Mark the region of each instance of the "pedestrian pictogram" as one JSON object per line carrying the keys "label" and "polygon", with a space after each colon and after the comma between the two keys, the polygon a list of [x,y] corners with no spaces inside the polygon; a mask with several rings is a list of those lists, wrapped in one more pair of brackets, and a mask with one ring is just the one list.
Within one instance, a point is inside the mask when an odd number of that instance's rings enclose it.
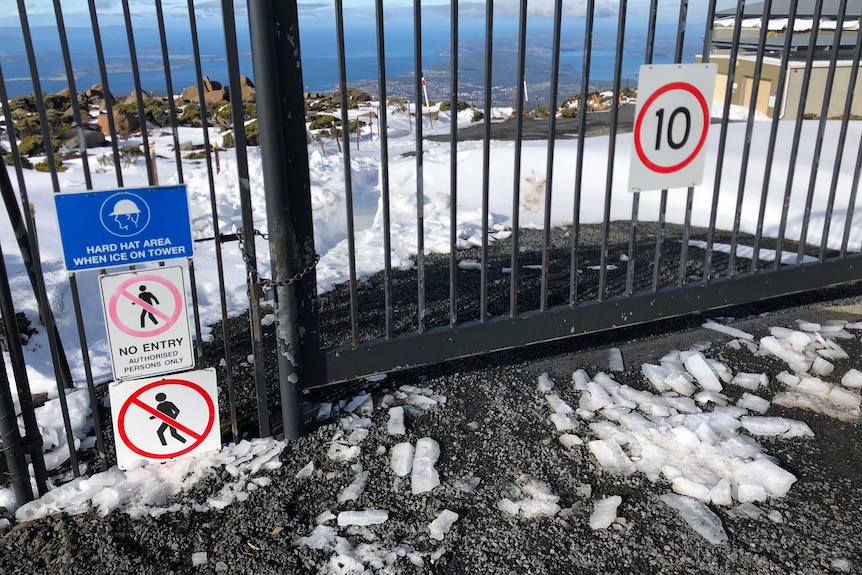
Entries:
{"label": "pedestrian pictogram", "polygon": [[184,373],[178,376],[139,381],[112,383],[109,390],[112,407],[118,466],[122,469],[127,469],[141,459],[148,461],[163,461],[201,452],[220,449],[221,445],[220,429],[218,420],[216,375],[214,368]]}
{"label": "pedestrian pictogram", "polygon": [[183,267],[167,267],[106,275],[99,277],[115,380],[132,379],[180,371],[194,367],[194,357],[185,299]]}
{"label": "pedestrian pictogram", "polygon": [[139,264],[144,262],[193,257],[193,249],[186,187],[182,185],[90,192],[62,193],[54,195],[67,271],[73,271]]}
{"label": "pedestrian pictogram", "polygon": [[702,182],[705,162],[706,143],[710,124],[710,101],[713,93],[716,73],[716,64],[642,65],[638,85],[638,104],[634,127],[629,179],[629,189],[633,192],[695,186]]}

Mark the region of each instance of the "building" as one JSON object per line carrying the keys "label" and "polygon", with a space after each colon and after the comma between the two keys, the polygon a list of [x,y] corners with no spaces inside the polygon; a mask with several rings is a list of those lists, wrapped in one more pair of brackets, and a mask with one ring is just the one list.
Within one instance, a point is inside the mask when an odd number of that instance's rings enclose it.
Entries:
{"label": "building", "polygon": [[[782,75],[785,79],[784,94],[778,114],[782,118],[795,118],[800,109],[805,68],[813,33],[815,40],[811,73],[804,114],[819,118],[825,96],[830,60],[837,49],[837,60],[827,117],[839,117],[843,115],[853,66],[860,64],[854,58],[862,11],[862,0],[848,0],[842,30],[837,30],[841,0],[773,0],[768,19],[768,31],[764,47],[763,62],[756,97],[756,112],[772,117],[776,112],[777,93]],[[749,107],[754,88],[756,62],[764,7],[764,2],[745,5],[741,22],[739,49],[731,100],[731,104]],[[717,12],[708,61],[718,64],[718,76],[715,89],[714,102],[725,102],[728,67],[731,55],[732,41],[737,23],[734,8]],[[854,97],[851,114],[862,117],[862,78],[859,78],[854,88]],[[785,55],[790,9],[794,2],[798,7],[789,49]],[[816,4],[822,6],[818,23],[814,19]]]}

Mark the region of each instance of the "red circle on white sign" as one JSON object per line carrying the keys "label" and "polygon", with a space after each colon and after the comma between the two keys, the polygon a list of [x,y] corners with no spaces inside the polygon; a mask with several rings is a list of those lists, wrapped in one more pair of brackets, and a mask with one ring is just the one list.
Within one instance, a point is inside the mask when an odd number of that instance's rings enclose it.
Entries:
{"label": "red circle on white sign", "polygon": [[[673,82],[662,86],[649,97],[640,111],[636,120],[634,130],[634,144],[636,152],[643,165],[655,172],[663,174],[668,174],[680,171],[691,163],[700,153],[706,141],[710,119],[709,107],[705,98],[697,87],[687,82]],[[653,106],[662,96],[673,95],[684,95],[689,94],[695,98],[698,107],[695,112],[699,111],[702,115],[701,133],[697,138],[696,144],[690,152],[680,160],[676,158],[672,164],[661,164],[659,158],[650,158],[642,142],[645,118]],[[682,94],[672,94],[678,91]],[[668,125],[668,130],[672,129]],[[659,139],[662,134],[658,134]]]}
{"label": "red circle on white sign", "polygon": [[[189,453],[201,445],[207,438],[212,430],[215,419],[215,405],[207,392],[199,385],[191,381],[176,379],[167,379],[148,384],[131,395],[122,406],[117,419],[117,429],[121,440],[125,446],[135,453],[143,457],[154,459],[171,459]],[[164,386],[176,385],[188,388],[200,395],[207,407],[206,422],[203,430],[197,431],[179,422],[141,399],[142,394]],[[182,447],[179,451],[164,453],[153,453],[135,444],[126,428],[126,420],[129,410],[133,406],[150,414],[150,418],[158,419],[168,426],[185,434],[194,440],[190,445]],[[134,433],[141,433],[137,428]]]}
{"label": "red circle on white sign", "polygon": [[[136,275],[120,284],[112,295],[109,304],[109,315],[111,320],[117,328],[128,335],[135,337],[154,337],[167,331],[176,323],[184,309],[182,296],[176,285],[161,276],[149,274]],[[126,290],[129,286],[143,282],[154,282],[166,288],[172,296],[174,309],[170,315],[164,313],[154,306]],[[160,326],[150,330],[140,329],[126,325],[120,317],[118,311],[118,304],[121,298],[125,298],[149,313],[162,319],[164,323]]]}

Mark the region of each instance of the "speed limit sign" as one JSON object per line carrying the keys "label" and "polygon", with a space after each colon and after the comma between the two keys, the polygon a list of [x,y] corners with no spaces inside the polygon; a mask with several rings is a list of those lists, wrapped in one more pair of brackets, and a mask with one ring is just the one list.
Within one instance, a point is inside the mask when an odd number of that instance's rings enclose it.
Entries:
{"label": "speed limit sign", "polygon": [[646,65],[641,67],[638,85],[638,104],[635,120],[629,178],[629,189],[633,192],[695,186],[702,182],[705,162],[705,148],[710,122],[710,104],[714,88],[717,68],[715,64],[674,64],[670,65]]}

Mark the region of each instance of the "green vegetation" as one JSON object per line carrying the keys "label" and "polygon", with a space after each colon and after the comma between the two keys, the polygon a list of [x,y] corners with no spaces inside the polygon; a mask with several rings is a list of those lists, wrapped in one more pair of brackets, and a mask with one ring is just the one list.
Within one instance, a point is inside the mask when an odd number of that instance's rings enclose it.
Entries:
{"label": "green vegetation", "polygon": [[[457,112],[463,111],[469,108],[469,104],[463,100],[457,100]],[[451,107],[451,100],[445,100],[440,103],[439,110],[442,111],[448,111]]]}
{"label": "green vegetation", "polygon": [[[33,169],[40,172],[50,172],[50,166],[47,156],[46,158],[34,165]],[[57,172],[65,172],[68,168],[63,163],[60,154],[55,153],[54,158],[55,168]]]}
{"label": "green vegetation", "polygon": [[[148,121],[160,127],[170,125],[170,117],[168,105],[166,101],[160,98],[152,98],[143,100],[144,108],[144,112]],[[138,107],[137,102],[116,105],[113,109],[118,112],[123,112],[131,116],[138,117]]]}

